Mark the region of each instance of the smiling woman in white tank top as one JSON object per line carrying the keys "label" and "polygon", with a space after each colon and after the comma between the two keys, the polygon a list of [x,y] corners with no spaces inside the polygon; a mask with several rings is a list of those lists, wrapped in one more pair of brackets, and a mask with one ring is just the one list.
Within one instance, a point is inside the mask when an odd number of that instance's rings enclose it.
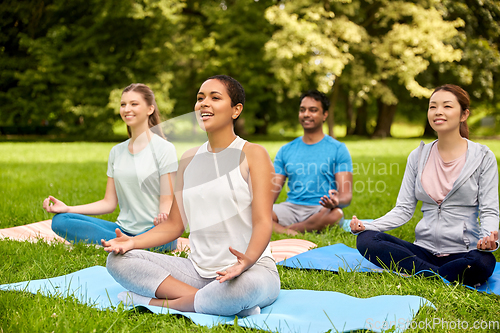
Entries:
{"label": "smiling woman in white tank top", "polygon": [[[274,171],[269,155],[263,147],[248,142],[235,135],[233,124],[243,110],[245,96],[243,87],[234,79],[223,74],[209,78],[200,87],[195,108],[199,122],[208,135],[208,141],[204,145],[187,151],[180,161],[174,203],[168,219],[147,233],[134,237],[129,237],[118,232],[115,240],[101,242],[109,254],[107,264],[108,272],[129,291],[118,296],[126,303],[155,305],[186,311],[228,316],[235,315],[243,316],[260,313],[260,308],[272,304],[281,290],[279,276],[269,248],[269,243],[272,231],[272,180]],[[139,250],[160,245],[180,236],[186,228],[189,224],[191,252],[188,259]]]}

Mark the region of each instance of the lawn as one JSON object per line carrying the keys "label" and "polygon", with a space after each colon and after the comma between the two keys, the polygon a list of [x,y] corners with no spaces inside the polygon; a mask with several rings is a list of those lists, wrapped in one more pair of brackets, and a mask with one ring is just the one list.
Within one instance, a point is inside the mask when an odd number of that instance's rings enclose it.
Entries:
{"label": "lawn", "polygon": [[[113,143],[0,143],[0,229],[47,219],[52,217],[41,209],[41,201],[50,194],[69,204],[80,204],[102,199],[106,183],[107,158]],[[437,320],[450,322],[467,321],[470,328],[476,321],[484,326],[489,322],[500,321],[500,297],[476,292],[457,285],[445,285],[437,279],[414,278],[406,279],[393,274],[339,273],[294,270],[279,268],[283,289],[331,290],[362,298],[386,294],[399,295],[418,295],[426,298],[435,304],[436,309],[424,308],[416,317],[416,321]],[[38,295],[14,292],[0,292],[0,332],[31,332],[35,331],[60,332],[103,332],[118,331],[129,332],[246,331],[242,327],[222,326],[210,329],[192,324],[189,320],[176,317],[116,309],[116,311],[98,311],[77,303],[73,298],[48,298]],[[384,140],[358,140],[346,141],[354,161],[354,196],[351,206],[345,209],[345,217],[375,218],[381,216],[394,206],[408,155],[420,142],[416,139],[388,139]],[[57,276],[95,265],[105,265],[106,254],[101,248],[79,245],[69,247],[59,244],[17,242],[4,240],[0,242],[0,284],[35,279]],[[300,236],[322,246],[339,243],[355,247],[355,237],[335,227],[320,233],[308,233]],[[414,218],[404,226],[389,233],[413,242],[413,230],[422,213],[417,208]],[[266,147],[273,158],[285,141],[259,142]],[[496,155],[500,158],[500,141],[483,141]],[[437,326],[432,329],[427,328],[407,331],[449,332],[445,327]],[[114,221],[118,212],[103,217]],[[272,240],[286,238],[280,235],[273,235]],[[287,195],[283,192],[278,200],[283,201]],[[185,149],[186,144],[178,146],[179,150]],[[467,330],[453,329],[458,332]]]}

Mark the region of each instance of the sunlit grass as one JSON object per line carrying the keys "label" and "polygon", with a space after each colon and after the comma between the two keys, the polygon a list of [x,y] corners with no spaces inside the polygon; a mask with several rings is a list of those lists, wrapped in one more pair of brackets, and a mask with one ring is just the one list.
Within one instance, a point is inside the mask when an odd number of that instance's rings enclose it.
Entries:
{"label": "sunlit grass", "polygon": [[[114,143],[0,143],[0,212],[0,227],[5,228],[39,221],[52,217],[41,209],[41,201],[49,194],[53,194],[69,204],[82,204],[101,199],[104,195],[108,154]],[[460,286],[446,285],[439,280],[419,278],[403,278],[393,274],[339,273],[294,270],[279,268],[283,289],[294,289],[331,290],[362,298],[385,294],[400,295],[418,295],[426,298],[435,304],[437,309],[425,308],[418,314],[416,321],[437,318],[448,321],[467,321],[471,326],[476,320],[500,321],[500,297],[475,292]],[[0,292],[0,332],[23,332],[42,331],[46,332],[77,331],[91,332],[120,331],[126,332],[247,331],[241,327],[221,326],[210,329],[195,325],[188,320],[166,315],[155,315],[133,311],[98,311],[79,304],[72,298],[50,298],[18,292]],[[355,214],[362,218],[375,218],[384,214],[394,206],[403,174],[408,154],[419,145],[420,139],[386,139],[382,140],[347,140],[346,144],[351,153],[355,167],[354,180],[356,184],[353,201],[344,211],[347,218]],[[6,283],[57,276],[95,265],[105,265],[106,253],[101,249],[79,245],[70,248],[61,244],[30,243],[2,240],[0,244],[0,283]],[[340,243],[355,247],[355,237],[335,227],[320,233],[310,233],[300,236],[321,246]],[[390,233],[409,241],[414,241],[414,228],[421,215],[418,207],[414,217],[410,222]],[[259,141],[268,150],[272,158],[286,141]],[[479,140],[491,148],[496,155],[500,157],[500,141],[490,140]],[[409,330],[409,332],[449,332],[438,327],[433,329]],[[187,149],[189,143],[177,143],[178,152]],[[116,212],[103,217],[110,220],[116,219]],[[283,191],[278,201],[285,201],[286,195]],[[273,241],[286,236],[273,234]],[[457,332],[469,330],[452,330]]]}
{"label": "sunlit grass", "polygon": [[424,126],[422,125],[413,124],[396,122],[392,124],[391,129],[391,136],[395,138],[412,138],[422,136],[424,132]]}

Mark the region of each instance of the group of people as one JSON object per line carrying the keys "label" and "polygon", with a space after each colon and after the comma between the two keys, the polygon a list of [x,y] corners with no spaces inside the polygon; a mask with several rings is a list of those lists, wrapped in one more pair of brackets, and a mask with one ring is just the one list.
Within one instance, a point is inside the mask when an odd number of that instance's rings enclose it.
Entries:
{"label": "group of people", "polygon": [[[52,221],[53,231],[70,241],[100,243],[108,253],[107,270],[127,291],[118,296],[125,304],[147,304],[200,313],[243,316],[260,313],[260,309],[275,302],[280,290],[280,279],[269,245],[272,232],[295,234],[307,231],[317,231],[343,222],[343,208],[350,204],[352,197],[352,161],[346,145],[323,133],[323,124],[328,115],[329,99],[319,91],[307,91],[300,98],[299,120],[305,134],[280,148],[273,165],[267,152],[262,146],[245,141],[234,133],[234,123],[243,111],[246,93],[239,82],[227,75],[217,75],[207,79],[198,90],[195,111],[199,124],[206,132],[209,141],[185,152],[178,163],[174,145],[166,140],[158,126],[160,119],[153,92],[143,84],[131,84],[122,93],[120,114],[128,129],[130,139],[112,148],[108,163],[108,180],[104,199],[87,205],[68,206],[51,195],[43,201],[43,208],[55,215]],[[498,171],[495,156],[487,147],[468,140],[469,96],[459,86],[446,85],[436,89],[429,100],[428,119],[439,138],[433,142],[420,145],[409,157],[396,206],[384,216],[366,224],[354,216],[350,222],[351,232],[357,236],[357,248],[362,255],[378,266],[410,273],[438,274],[450,280],[472,285],[484,282],[493,272],[496,260],[491,252],[498,248],[499,207],[498,192]],[[423,219],[417,225],[413,244],[384,233],[409,221],[413,215],[418,200],[422,202]],[[175,248],[177,240],[189,226],[190,251],[188,259],[161,253]],[[119,204],[120,211],[116,223],[87,216],[112,213]],[[288,179],[287,200],[273,206]],[[161,251],[145,251],[153,247]]]}

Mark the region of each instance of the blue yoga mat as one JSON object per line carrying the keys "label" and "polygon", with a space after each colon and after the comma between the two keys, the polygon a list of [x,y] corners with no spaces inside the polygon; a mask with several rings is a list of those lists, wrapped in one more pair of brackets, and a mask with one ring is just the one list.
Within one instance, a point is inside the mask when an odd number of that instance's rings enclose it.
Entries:
{"label": "blue yoga mat", "polygon": [[[302,269],[308,269],[325,270],[337,272],[341,269],[350,272],[383,272],[384,270],[365,259],[358,251],[343,244],[341,243],[313,249],[282,261],[276,264],[288,267]],[[500,263],[497,262],[493,275],[483,284],[476,288],[465,286],[481,292],[500,295]],[[445,279],[440,277],[446,283],[450,282]]]}
{"label": "blue yoga mat", "polygon": [[[364,299],[352,297],[341,293],[326,291],[296,290],[281,290],[280,294],[275,303],[262,309],[261,314],[238,319],[238,326],[283,332],[307,332],[346,331],[368,329],[378,332],[394,325],[397,331],[401,332],[410,325],[412,320],[421,307],[426,306],[435,307],[427,299],[416,296],[385,295]],[[95,266],[62,276],[46,279],[0,285],[0,290],[27,291],[33,293],[39,292],[44,295],[52,297],[71,296],[77,298],[80,302],[99,309],[111,308],[120,304],[117,295],[125,289],[121,286],[110,276],[105,267]],[[157,314],[178,314],[190,318],[194,323],[210,327],[220,324],[234,324],[235,318],[184,312],[147,305],[146,308]]]}

